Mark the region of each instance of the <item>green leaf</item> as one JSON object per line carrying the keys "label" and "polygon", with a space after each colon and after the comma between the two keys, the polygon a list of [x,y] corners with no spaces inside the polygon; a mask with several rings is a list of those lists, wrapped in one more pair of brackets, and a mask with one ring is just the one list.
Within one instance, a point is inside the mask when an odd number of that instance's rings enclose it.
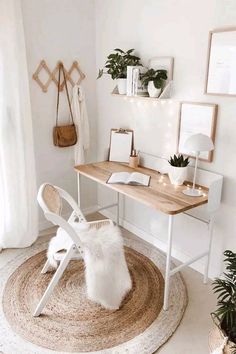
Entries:
{"label": "green leaf", "polygon": [[[119,48],[115,48],[113,53],[109,54],[105,63],[105,68],[108,69],[106,73],[110,75],[113,79],[122,78],[126,78],[127,76],[127,66],[130,65],[140,65],[140,58],[136,56],[131,54],[134,50],[135,49],[130,49],[126,52]],[[104,72],[99,72],[98,78],[101,77]]]}
{"label": "green leaf", "polygon": [[167,71],[165,70],[156,70],[152,68],[150,68],[146,73],[142,75],[141,80],[143,84],[147,84],[148,82],[153,81],[156,88],[159,89],[163,87],[166,79],[167,79]]}
{"label": "green leaf", "polygon": [[162,83],[161,80],[157,79],[156,79],[154,80],[153,81],[154,85],[156,89],[160,89],[162,87]]}
{"label": "green leaf", "polygon": [[97,79],[101,78],[104,72],[103,69],[99,69],[99,70],[98,74]]}
{"label": "green leaf", "polygon": [[236,342],[236,254],[230,250],[226,250],[224,253],[225,258],[224,261],[226,265],[226,270],[221,278],[216,278],[213,283],[213,290],[217,295],[217,308],[215,312],[219,319],[221,327],[225,332],[231,341]]}
{"label": "green leaf", "polygon": [[130,54],[134,51],[134,49],[130,49],[125,53]]}
{"label": "green leaf", "polygon": [[119,48],[117,48],[115,49],[113,50],[121,53],[124,53],[124,51]]}
{"label": "green leaf", "polygon": [[177,167],[185,167],[187,166],[189,162],[188,157],[185,159],[184,160],[184,156],[181,154],[178,155],[174,154],[173,157],[169,157],[171,158],[167,161],[171,164],[170,165]]}
{"label": "green leaf", "polygon": [[116,54],[111,54],[106,58],[110,59],[114,59],[116,56]]}

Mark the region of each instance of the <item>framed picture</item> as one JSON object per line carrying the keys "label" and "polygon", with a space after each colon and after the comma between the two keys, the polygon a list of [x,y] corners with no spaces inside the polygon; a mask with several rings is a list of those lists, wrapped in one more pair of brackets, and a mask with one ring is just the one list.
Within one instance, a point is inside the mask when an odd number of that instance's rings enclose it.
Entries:
{"label": "framed picture", "polygon": [[211,31],[209,35],[209,43],[207,65],[206,75],[205,90],[205,94],[218,95],[236,96],[236,26],[235,28],[219,29]]}
{"label": "framed picture", "polygon": [[149,64],[148,67],[157,70],[167,70],[167,73],[168,77],[166,83],[166,87],[168,83],[173,80],[173,75],[174,61],[174,57],[162,56],[160,57],[154,57],[149,60]]}
{"label": "framed picture", "polygon": [[[184,144],[187,138],[194,134],[201,133],[207,135],[212,139],[213,143],[215,142],[215,136],[217,115],[217,111],[218,105],[209,103],[187,102],[181,102],[180,107],[179,135],[178,142],[178,152],[189,156],[194,158],[195,157],[190,155],[184,148]],[[201,160],[211,162],[213,158],[213,151],[208,152],[201,152],[199,158]]]}

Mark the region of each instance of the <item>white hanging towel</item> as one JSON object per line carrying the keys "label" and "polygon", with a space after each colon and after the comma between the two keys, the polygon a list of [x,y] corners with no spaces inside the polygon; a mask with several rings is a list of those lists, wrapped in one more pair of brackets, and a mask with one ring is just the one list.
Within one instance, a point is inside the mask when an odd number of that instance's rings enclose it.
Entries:
{"label": "white hanging towel", "polygon": [[76,165],[83,164],[85,163],[85,151],[89,149],[90,140],[89,135],[89,125],[86,105],[84,92],[82,86],[75,84],[72,91],[72,101],[71,101],[74,120],[77,128],[78,141],[74,148],[74,159]]}

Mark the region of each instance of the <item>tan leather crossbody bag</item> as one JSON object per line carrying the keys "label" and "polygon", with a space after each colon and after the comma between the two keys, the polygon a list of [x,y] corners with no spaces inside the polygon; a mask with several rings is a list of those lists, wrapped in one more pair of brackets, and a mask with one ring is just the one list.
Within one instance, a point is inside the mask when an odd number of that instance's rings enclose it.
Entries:
{"label": "tan leather crossbody bag", "polygon": [[[53,142],[55,146],[62,147],[66,147],[75,145],[77,142],[77,137],[76,126],[75,126],[72,112],[71,105],[69,97],[67,84],[66,77],[64,69],[62,62],[59,66],[58,87],[57,101],[56,118],[56,124],[54,128],[53,129]],[[59,100],[60,94],[60,88],[61,70],[63,74],[66,91],[67,99],[69,107],[71,119],[71,124],[65,125],[58,125]]]}

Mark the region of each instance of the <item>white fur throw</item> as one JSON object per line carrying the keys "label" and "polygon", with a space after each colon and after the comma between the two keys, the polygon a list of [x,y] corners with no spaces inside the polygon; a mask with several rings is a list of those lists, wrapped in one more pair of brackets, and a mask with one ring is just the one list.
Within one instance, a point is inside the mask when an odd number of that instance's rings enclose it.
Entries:
{"label": "white fur throw", "polygon": [[[124,297],[131,288],[132,284],[124,254],[123,245],[123,241],[120,230],[118,227],[110,225],[104,226],[99,229],[92,228],[88,230],[81,230],[81,226],[77,223],[71,223],[71,224],[77,232],[83,245],[84,251],[84,260],[86,268],[85,274],[88,298],[93,301],[101,305],[107,309],[114,310],[119,309],[121,303]],[[59,228],[56,236],[50,242],[48,250],[48,259],[50,260],[50,264],[55,267],[57,264],[53,256],[57,250],[66,249],[73,243],[65,231]]]}

